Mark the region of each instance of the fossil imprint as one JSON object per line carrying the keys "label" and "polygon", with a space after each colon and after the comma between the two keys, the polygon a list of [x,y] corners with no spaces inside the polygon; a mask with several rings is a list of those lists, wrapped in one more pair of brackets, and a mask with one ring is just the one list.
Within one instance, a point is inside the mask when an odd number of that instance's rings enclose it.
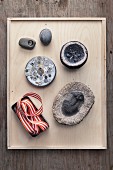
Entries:
{"label": "fossil imprint", "polygon": [[53,115],[57,122],[62,123],[60,124],[71,125],[75,125],[81,122],[89,112],[91,109],[94,103],[95,98],[93,93],[89,87],[82,83],[78,82],[73,82],[69,83],[62,88],[57,95],[53,103],[53,105],[52,109]]}
{"label": "fossil imprint", "polygon": [[71,96],[70,99],[66,100],[64,100],[62,106],[62,110],[63,114],[67,116],[71,116],[77,113],[84,102],[84,95],[80,92],[72,92],[68,95]]}

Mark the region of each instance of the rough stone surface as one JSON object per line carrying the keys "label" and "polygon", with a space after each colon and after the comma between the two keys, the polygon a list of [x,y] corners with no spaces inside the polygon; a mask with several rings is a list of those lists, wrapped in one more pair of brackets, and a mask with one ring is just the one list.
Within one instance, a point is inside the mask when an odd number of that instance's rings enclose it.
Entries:
{"label": "rough stone surface", "polygon": [[[63,87],[59,92],[54,101],[52,110],[53,112],[54,117],[59,123],[69,125],[75,125],[81,122],[87,114],[88,114],[94,103],[94,99],[95,99],[93,92],[91,91],[89,87],[88,87],[82,83],[78,82],[73,82],[71,83],[70,83]],[[72,116],[64,114],[62,108],[62,106],[65,100],[69,100],[71,99],[71,104],[72,104],[72,96],[70,99],[70,94],[76,92],[76,93],[78,92],[83,94],[84,98],[84,103],[81,104],[79,108],[77,114],[75,109],[75,114],[70,113],[72,114]],[[76,103],[74,104],[77,104],[77,100]]]}

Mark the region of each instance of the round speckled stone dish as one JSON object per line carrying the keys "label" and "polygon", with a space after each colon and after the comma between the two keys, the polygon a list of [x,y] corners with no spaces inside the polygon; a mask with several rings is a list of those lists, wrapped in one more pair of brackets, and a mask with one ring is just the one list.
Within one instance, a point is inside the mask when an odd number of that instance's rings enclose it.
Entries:
{"label": "round speckled stone dish", "polygon": [[28,81],[32,84],[38,87],[43,87],[48,85],[53,82],[54,79],[56,75],[56,67],[52,60],[46,57],[41,56],[37,56],[37,57],[32,58],[27,64],[25,68],[25,75]]}

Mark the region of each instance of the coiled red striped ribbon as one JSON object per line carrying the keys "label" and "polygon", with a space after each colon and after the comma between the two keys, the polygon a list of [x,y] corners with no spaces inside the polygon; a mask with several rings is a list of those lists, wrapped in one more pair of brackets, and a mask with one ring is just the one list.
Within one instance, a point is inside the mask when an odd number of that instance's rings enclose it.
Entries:
{"label": "coiled red striped ribbon", "polygon": [[[34,93],[30,92],[32,93],[28,93],[23,96],[24,99],[19,100],[17,103],[16,112],[18,116],[18,117],[27,131],[33,136],[33,135],[37,135],[41,132],[39,131],[45,131],[49,126],[49,125],[42,116],[41,113],[42,115],[43,109],[42,100],[40,96],[38,94]],[[40,100],[41,105],[39,109],[36,108],[29,98],[24,98],[30,96],[37,99],[39,102]]]}

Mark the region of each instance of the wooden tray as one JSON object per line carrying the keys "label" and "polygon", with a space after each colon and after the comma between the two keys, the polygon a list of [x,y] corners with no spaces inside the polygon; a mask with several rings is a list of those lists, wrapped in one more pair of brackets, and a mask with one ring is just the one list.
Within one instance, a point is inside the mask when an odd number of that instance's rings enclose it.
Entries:
{"label": "wooden tray", "polygon": [[[106,19],[104,18],[8,18],[7,23],[7,143],[8,149],[42,149],[46,148],[53,149],[98,149],[107,149],[106,124]],[[83,83],[87,85],[91,88],[94,93],[95,97],[95,103],[89,114],[86,117],[80,124],[71,127],[67,126],[61,125],[54,120],[52,113],[52,107],[53,101],[55,97],[61,88],[66,84],[73,81],[78,81]],[[46,118],[50,125],[49,129],[45,132],[33,139],[25,130],[18,119],[13,111],[12,112],[11,106],[16,102],[27,92],[31,92],[32,91],[38,93],[42,97],[44,106],[44,110],[43,114],[45,118]],[[38,56],[38,55],[47,56],[53,60],[56,65],[57,69],[57,76],[52,84],[45,88],[37,88],[29,84],[26,79],[24,73],[24,69],[27,62],[33,57]],[[81,68],[77,70],[71,70],[67,69],[61,64],[60,59],[60,50],[62,45],[71,40],[76,40],[82,42],[87,48],[89,53],[89,57],[87,63]],[[49,28],[52,32],[53,38],[51,43],[49,46],[45,47],[40,43],[39,36],[40,31],[45,28]],[[19,39],[23,37],[30,37],[36,40],[36,46],[33,50],[29,51],[21,48],[18,44]]]}

